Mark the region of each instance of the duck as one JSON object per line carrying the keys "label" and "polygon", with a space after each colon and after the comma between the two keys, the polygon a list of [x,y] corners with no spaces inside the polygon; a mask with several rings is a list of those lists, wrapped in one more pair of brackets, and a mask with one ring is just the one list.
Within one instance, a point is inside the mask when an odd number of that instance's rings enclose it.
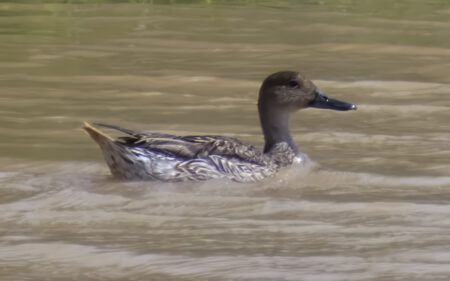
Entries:
{"label": "duck", "polygon": [[[300,152],[293,140],[289,127],[289,121],[291,114],[301,109],[308,108],[330,109],[340,111],[357,110],[357,105],[330,98],[305,76],[299,72],[293,71],[282,71],[269,75],[263,82],[260,88],[257,107],[264,140],[263,150],[245,143],[236,138],[212,135],[200,135],[179,136],[161,133],[142,133],[108,124],[84,122],[84,129],[88,134],[100,147],[112,175],[116,178],[126,180],[151,180],[167,182],[194,181],[202,181],[214,179],[224,179],[244,183],[261,181],[274,175],[282,168],[305,162],[305,155]],[[99,128],[117,130],[123,135],[114,139]]]}

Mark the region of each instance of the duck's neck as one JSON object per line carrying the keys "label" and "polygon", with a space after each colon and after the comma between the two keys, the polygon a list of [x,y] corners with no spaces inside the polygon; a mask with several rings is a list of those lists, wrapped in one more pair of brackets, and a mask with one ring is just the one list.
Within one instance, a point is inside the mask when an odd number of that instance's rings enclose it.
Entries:
{"label": "duck's neck", "polygon": [[264,106],[264,104],[259,104],[258,108],[259,112],[261,125],[265,139],[264,153],[269,152],[277,143],[286,142],[292,149],[298,155],[298,149],[295,144],[291,136],[289,128],[289,122],[290,112],[288,111],[276,108],[272,108],[269,106]]}

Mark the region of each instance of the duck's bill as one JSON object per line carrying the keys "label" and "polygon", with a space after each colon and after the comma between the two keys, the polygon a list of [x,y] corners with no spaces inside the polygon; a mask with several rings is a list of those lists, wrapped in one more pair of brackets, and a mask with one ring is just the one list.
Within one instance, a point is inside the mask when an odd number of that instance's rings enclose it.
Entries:
{"label": "duck's bill", "polygon": [[342,111],[355,110],[357,109],[357,105],[349,103],[330,98],[325,95],[322,91],[318,90],[316,90],[316,96],[314,100],[310,103],[310,107],[320,108],[325,109],[329,109]]}

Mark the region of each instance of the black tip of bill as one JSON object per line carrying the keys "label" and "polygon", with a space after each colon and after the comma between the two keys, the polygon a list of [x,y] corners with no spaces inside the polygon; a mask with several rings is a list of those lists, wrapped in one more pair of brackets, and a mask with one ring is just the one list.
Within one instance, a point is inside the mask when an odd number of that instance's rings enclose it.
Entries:
{"label": "black tip of bill", "polygon": [[324,93],[319,90],[317,90],[315,99],[310,103],[310,107],[335,110],[341,111],[356,110],[357,110],[357,106],[354,104],[349,103],[341,101],[327,97]]}

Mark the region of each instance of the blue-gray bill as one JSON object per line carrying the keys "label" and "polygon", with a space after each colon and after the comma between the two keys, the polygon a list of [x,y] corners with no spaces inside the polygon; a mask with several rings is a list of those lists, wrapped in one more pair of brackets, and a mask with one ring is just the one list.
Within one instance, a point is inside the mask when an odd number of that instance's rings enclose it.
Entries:
{"label": "blue-gray bill", "polygon": [[324,109],[328,109],[341,111],[356,110],[357,106],[354,104],[349,103],[330,98],[323,93],[322,91],[318,90],[316,90],[316,96],[314,100],[308,105],[311,107]]}

